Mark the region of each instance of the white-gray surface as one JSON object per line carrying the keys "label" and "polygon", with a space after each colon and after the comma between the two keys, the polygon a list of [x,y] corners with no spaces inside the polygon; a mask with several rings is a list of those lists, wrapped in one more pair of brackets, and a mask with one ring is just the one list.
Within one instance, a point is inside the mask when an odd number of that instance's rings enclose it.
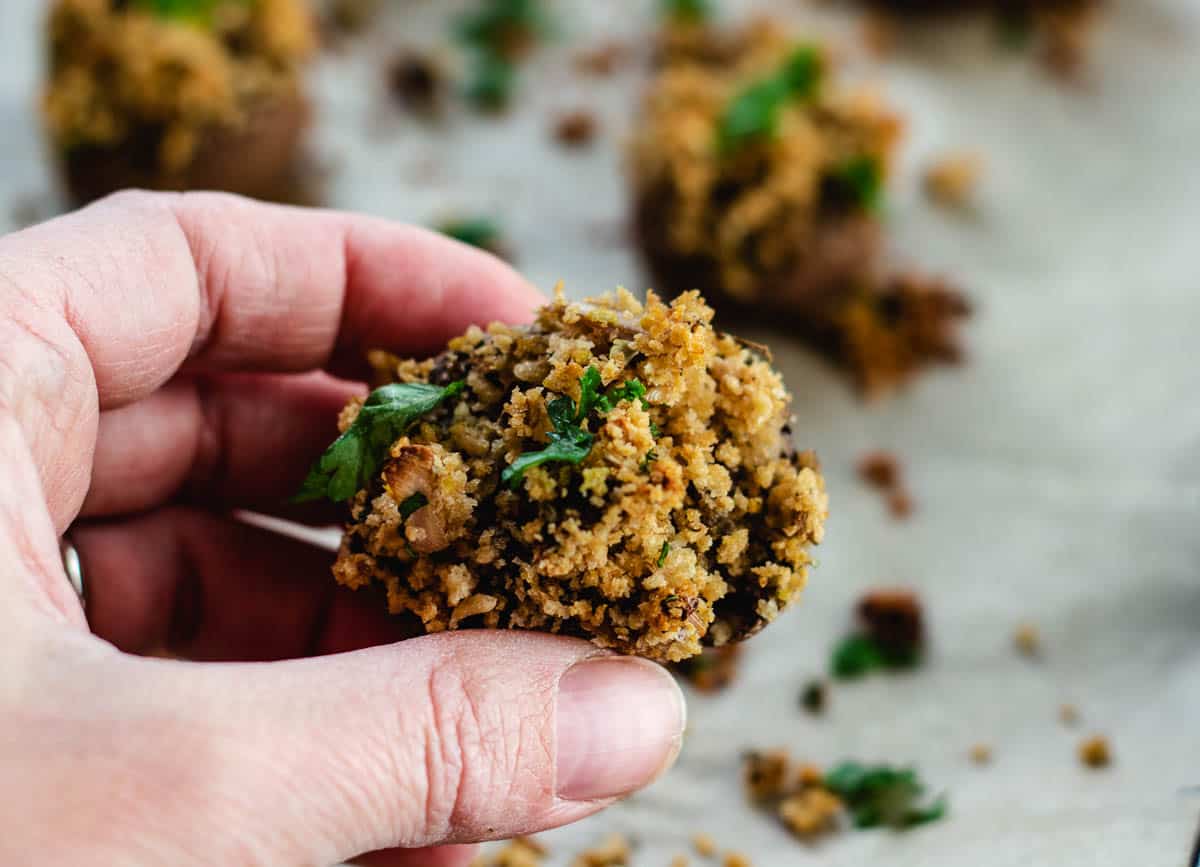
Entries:
{"label": "white-gray surface", "polygon": [[[911,113],[903,169],[887,208],[898,257],[950,273],[968,287],[979,309],[969,329],[970,366],[925,377],[906,393],[875,405],[860,405],[836,376],[781,334],[746,335],[770,340],[797,400],[798,440],[823,458],[833,501],[828,536],[804,603],[749,645],[742,676],[727,694],[692,698],[690,733],[678,767],[647,792],[593,820],[546,836],[558,863],[615,829],[637,838],[636,865],[665,865],[697,829],[767,865],[1183,865],[1200,804],[1185,788],[1200,783],[1200,442],[1200,168],[1200,1],[1114,0],[1097,38],[1091,70],[1081,87],[1056,84],[1030,57],[997,48],[981,25],[942,27],[883,63],[859,62],[856,72],[882,81],[893,100]],[[323,114],[317,149],[331,169],[330,204],[423,223],[453,212],[500,215],[527,274],[545,287],[562,278],[573,296],[647,281],[633,254],[617,242],[626,202],[618,157],[638,81],[632,69],[610,80],[580,80],[567,62],[574,47],[645,28],[650,2],[562,2],[563,38],[527,68],[514,115],[502,122],[458,113],[432,127],[397,113],[384,97],[379,60],[395,46],[440,34],[454,4],[392,0],[387,18],[365,38],[321,63],[315,77]],[[845,757],[915,763],[952,804],[949,819],[909,834],[849,833],[814,848],[801,846],[743,803],[738,780],[739,751],[780,745],[821,764]],[[926,596],[934,645],[929,665],[911,676],[874,678],[835,689],[827,717],[811,719],[796,706],[801,684],[822,670],[859,591],[883,583],[912,584]],[[36,0],[3,0],[0,10],[0,203],[43,198],[49,186],[31,110],[39,55]],[[958,220],[932,210],[920,197],[916,172],[935,152],[964,147],[984,151],[990,165],[977,214]],[[857,457],[877,446],[902,456],[920,510],[912,521],[897,525],[853,475]],[[576,106],[597,110],[604,119],[603,141],[588,152],[564,152],[550,141],[553,113]],[[852,45],[855,24],[849,11],[774,4]],[[1103,773],[1083,770],[1074,756],[1078,741],[1093,730],[1111,737],[1117,763]],[[1044,661],[1031,663],[1012,652],[1011,631],[1024,619],[1039,624],[1046,644]],[[996,748],[991,767],[973,767],[965,751],[980,740]],[[1056,708],[1069,700],[1082,710],[1077,730],[1059,725]]]}

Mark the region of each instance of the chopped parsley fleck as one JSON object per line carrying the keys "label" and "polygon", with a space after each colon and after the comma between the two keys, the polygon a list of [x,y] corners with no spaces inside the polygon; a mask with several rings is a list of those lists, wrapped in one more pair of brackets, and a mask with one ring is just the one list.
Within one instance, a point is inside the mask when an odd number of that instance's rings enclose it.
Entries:
{"label": "chopped parsley fleck", "polygon": [[882,199],[883,183],[883,164],[876,156],[862,155],[850,159],[828,172],[824,179],[824,193],[836,205],[847,205],[869,211],[878,210]]}
{"label": "chopped parsley fleck", "polygon": [[843,679],[853,679],[878,669],[898,669],[911,668],[919,662],[920,656],[917,647],[903,649],[886,647],[868,635],[855,633],[848,636],[837,645],[831,658],[831,669],[834,676]]}
{"label": "chopped parsley fleck", "polygon": [[671,548],[669,542],[664,541],[661,548],[657,562],[658,567],[662,567],[664,565]]}
{"label": "chopped parsley fleck", "polygon": [[213,13],[222,0],[135,0],[134,5],[164,19],[171,19],[203,27],[211,26]]}
{"label": "chopped parsley fleck", "polygon": [[418,510],[428,504],[428,499],[422,492],[416,492],[407,498],[400,504],[399,509],[402,517],[406,519]]}
{"label": "chopped parsley fleck", "polygon": [[824,785],[843,801],[856,828],[869,828],[883,826],[902,830],[943,818],[948,809],[944,795],[926,806],[919,803],[925,791],[925,787],[912,768],[894,768],[885,764],[871,766],[852,761],[847,761],[838,765],[825,775]]}
{"label": "chopped parsley fleck", "polygon": [[547,436],[549,443],[545,448],[522,454],[502,472],[501,481],[515,489],[523,479],[525,471],[535,466],[550,462],[580,463],[589,455],[595,436],[586,427],[587,419],[593,411],[603,414],[610,411],[623,400],[644,400],[645,387],[638,379],[631,379],[613,386],[606,392],[601,391],[603,385],[599,369],[589,366],[580,379],[580,398],[578,404],[568,396],[560,396],[546,406],[553,427]]}
{"label": "chopped parsley fleck", "polygon": [[504,108],[510,100],[515,83],[516,71],[514,61],[532,41],[550,31],[549,20],[540,0],[486,0],[480,6],[457,21],[455,31],[458,40],[470,49],[474,55],[470,78],[465,89],[465,95],[473,103],[482,109],[495,110]]}
{"label": "chopped parsley fleck", "polygon": [[658,454],[656,449],[652,448],[646,453],[642,461],[641,468],[644,471],[648,470],[650,465],[658,460]]}
{"label": "chopped parsley fleck", "polygon": [[713,12],[713,3],[709,0],[661,0],[661,13],[664,18],[679,23],[693,24],[709,20]]}
{"label": "chopped parsley fleck", "polygon": [[809,100],[815,96],[822,74],[822,63],[819,51],[814,46],[804,45],[796,48],[781,67],[771,75],[750,84],[733,98],[720,120],[717,130],[717,146],[719,154],[726,155],[734,152],[748,142],[772,138],[777,132],[780,115],[787,102]]}
{"label": "chopped parsley fleck", "polygon": [[462,380],[443,387],[424,383],[395,383],[378,388],[368,396],[352,425],[334,441],[314,465],[293,501],[303,502],[326,497],[334,501],[346,501],[367,486],[379,468],[391,444],[402,435],[422,416],[433,410],[445,400],[458,395],[466,385]]}
{"label": "chopped parsley fleck", "polygon": [[446,221],[437,226],[437,231],[451,238],[478,248],[494,252],[502,246],[502,233],[498,222],[490,217],[479,216]]}

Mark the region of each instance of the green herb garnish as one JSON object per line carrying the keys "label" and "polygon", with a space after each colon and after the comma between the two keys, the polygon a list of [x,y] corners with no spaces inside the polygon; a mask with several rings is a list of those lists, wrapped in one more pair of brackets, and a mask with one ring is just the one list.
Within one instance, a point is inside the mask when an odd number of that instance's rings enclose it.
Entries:
{"label": "green herb garnish", "polygon": [[694,24],[706,21],[712,17],[713,7],[711,0],[661,0],[661,13],[664,18],[677,23]]}
{"label": "green herb garnish", "polygon": [[664,565],[670,550],[670,542],[664,541],[660,551],[657,564],[660,569]]}
{"label": "green herb garnish", "polygon": [[498,111],[509,103],[515,83],[516,69],[514,62],[534,40],[550,31],[548,18],[539,0],[487,0],[479,8],[459,19],[455,27],[456,37],[474,53],[471,77],[465,89],[466,98],[481,108]]}
{"label": "green herb garnish", "polygon": [[598,368],[590,366],[580,378],[580,399],[578,405],[568,396],[559,397],[549,403],[547,409],[553,428],[547,435],[549,443],[545,448],[522,454],[502,472],[501,481],[515,489],[519,484],[527,469],[549,462],[562,462],[578,464],[588,457],[595,437],[586,427],[586,421],[593,410],[603,414],[609,412],[622,400],[644,399],[645,387],[638,379],[632,379],[613,386],[606,392],[600,392],[603,384]]}
{"label": "green herb garnish", "polygon": [[443,387],[422,383],[399,383],[383,386],[370,394],[352,425],[342,433],[316,462],[293,501],[304,502],[325,497],[338,502],[348,500],[370,483],[392,443],[401,436],[422,416],[434,409],[445,400],[459,394],[466,385],[462,380]]}
{"label": "green herb garnish", "polygon": [[492,52],[480,52],[473,63],[471,75],[464,92],[467,99],[479,108],[487,110],[498,110],[503,108],[509,103],[514,86],[516,70],[512,63],[501,56]]}
{"label": "green herb garnish", "polygon": [[822,74],[821,56],[816,48],[807,45],[796,48],[783,65],[773,74],[749,85],[733,98],[720,121],[717,130],[717,145],[719,154],[728,155],[748,142],[773,137],[777,132],[780,114],[787,102],[811,99],[816,93]]}
{"label": "green herb garnish", "polygon": [[223,0],[135,0],[133,5],[161,18],[175,20],[203,27],[211,26],[214,11]]}
{"label": "green herb garnish", "polygon": [[642,471],[648,470],[650,464],[655,463],[658,459],[657,449],[651,448],[644,457],[641,464]]}
{"label": "green herb garnish", "polygon": [[418,510],[428,504],[428,499],[422,492],[416,492],[407,498],[400,504],[399,509],[402,517],[406,519]]}
{"label": "green herb garnish", "polygon": [[926,789],[911,768],[893,768],[887,765],[867,766],[851,760],[838,765],[825,776],[824,783],[827,788],[843,800],[856,828],[869,828],[881,825],[897,829],[905,829],[940,819],[946,814],[947,804],[944,796],[927,805],[918,804]]}
{"label": "green herb garnish", "polygon": [[881,202],[883,185],[883,164],[876,156],[863,155],[851,159],[830,171],[824,178],[825,194],[833,199],[836,204],[848,203],[852,206],[870,211],[877,210]]}
{"label": "green herb garnish", "polygon": [[855,633],[848,636],[837,645],[831,658],[831,671],[834,676],[843,679],[853,679],[877,669],[898,669],[911,668],[919,662],[920,656],[917,648],[894,648],[883,645],[869,635]]}
{"label": "green herb garnish", "polygon": [[581,463],[588,455],[594,440],[594,435],[580,427],[577,419],[575,402],[569,397],[563,396],[551,401],[547,408],[553,428],[548,434],[549,444],[543,449],[522,454],[501,473],[501,481],[515,489],[520,483],[528,469],[549,462]]}
{"label": "green herb garnish", "polygon": [[500,248],[502,244],[500,227],[497,221],[488,217],[469,217],[444,222],[435,228],[438,232],[459,241],[484,250],[494,251]]}

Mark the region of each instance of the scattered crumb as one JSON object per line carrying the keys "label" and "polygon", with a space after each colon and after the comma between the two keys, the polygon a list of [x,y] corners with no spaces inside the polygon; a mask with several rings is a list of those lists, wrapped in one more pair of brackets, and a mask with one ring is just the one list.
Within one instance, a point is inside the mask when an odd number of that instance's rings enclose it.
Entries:
{"label": "scattered crumb", "polygon": [[993,754],[991,746],[987,744],[980,743],[972,746],[969,752],[969,758],[974,764],[981,765],[990,764]]}
{"label": "scattered crumb", "polygon": [[924,645],[924,631],[922,605],[919,597],[914,591],[903,589],[880,589],[865,594],[858,603],[857,613],[867,635],[875,644],[886,652],[898,655],[918,655]]}
{"label": "scattered crumb", "polygon": [[979,154],[966,152],[948,154],[940,157],[927,168],[924,175],[924,189],[929,199],[936,204],[950,209],[961,209],[969,205],[983,175],[985,166],[984,161]]}
{"label": "scattered crumb", "polygon": [[377,11],[379,4],[379,0],[332,0],[327,10],[325,22],[327,28],[337,35],[347,35],[361,32]]}
{"label": "scattered crumb", "polygon": [[672,669],[686,680],[693,688],[706,693],[718,692],[729,686],[736,677],[742,649],[742,644],[727,644],[717,648],[705,648],[700,654],[672,665]]}
{"label": "scattered crumb", "polygon": [[508,842],[507,846],[490,855],[481,855],[470,861],[470,867],[541,867],[542,862],[548,853],[547,849],[536,840],[526,837],[517,837]]}
{"label": "scattered crumb", "polygon": [[828,701],[828,688],[824,681],[814,679],[805,685],[801,693],[800,702],[802,707],[811,714],[820,715],[825,711]]}
{"label": "scattered crumb", "polygon": [[1079,760],[1086,766],[1090,768],[1100,768],[1108,766],[1111,762],[1111,754],[1108,740],[1103,735],[1095,735],[1084,740],[1079,746]]}
{"label": "scattered crumb", "polygon": [[900,520],[904,520],[911,516],[915,508],[915,505],[911,496],[908,492],[902,490],[898,490],[890,493],[887,498],[888,509],[893,518]]}
{"label": "scattered crumb", "polygon": [[585,74],[600,77],[612,75],[629,56],[629,48],[625,44],[614,41],[609,41],[579,52],[575,57],[575,66],[578,71]]}
{"label": "scattered crumb", "polygon": [[688,867],[689,861],[686,855],[679,854],[673,857],[670,863],[670,867]]}
{"label": "scattered crumb", "polygon": [[723,861],[723,867],[752,867],[752,862],[743,854],[736,852],[729,852],[725,854]]}
{"label": "scattered crumb", "polygon": [[445,89],[445,76],[443,70],[432,57],[414,51],[404,51],[395,57],[388,70],[388,82],[391,94],[398,104],[410,110],[422,113],[431,113],[436,109]]}
{"label": "scattered crumb", "polygon": [[862,41],[867,50],[875,57],[883,57],[891,54],[894,50],[896,42],[896,24],[894,19],[889,15],[875,11],[869,11],[862,17],[860,33]]}
{"label": "scattered crumb", "polygon": [[869,485],[882,490],[890,490],[896,488],[901,482],[901,470],[899,460],[890,452],[879,450],[864,455],[860,460],[858,470],[860,478]]}
{"label": "scattered crumb", "polygon": [[801,787],[811,787],[823,785],[824,777],[824,772],[819,766],[809,763],[802,764],[797,774],[797,781]]}
{"label": "scattered crumb", "polygon": [[1067,703],[1061,706],[1059,710],[1059,720],[1065,725],[1071,726],[1076,724],[1079,720],[1079,711],[1075,705]]}
{"label": "scattered crumb", "polygon": [[598,124],[594,115],[586,110],[576,110],[561,116],[558,120],[555,127],[555,137],[563,145],[573,147],[580,147],[589,144],[594,138],[598,129]]}
{"label": "scattered crumb", "polygon": [[1014,644],[1018,652],[1028,657],[1038,657],[1041,652],[1041,646],[1040,633],[1036,626],[1030,623],[1022,623],[1015,631],[1013,637]]}
{"label": "scattered crumb", "polygon": [[597,846],[580,853],[573,862],[574,867],[625,867],[629,862],[631,851],[628,840],[621,834],[612,834]]}
{"label": "scattered crumb", "polygon": [[743,780],[748,795],[753,801],[764,802],[783,796],[790,786],[790,759],[786,750],[777,749],[763,752],[757,751],[748,752],[745,757]]}
{"label": "scattered crumb", "polygon": [[806,788],[784,799],[779,808],[779,817],[791,832],[802,839],[810,839],[837,828],[843,808],[841,800],[835,795],[822,787],[817,786]]}
{"label": "scattered crumb", "polygon": [[706,858],[711,857],[716,854],[717,848],[715,841],[709,834],[701,832],[693,835],[692,840],[693,847],[697,854]]}

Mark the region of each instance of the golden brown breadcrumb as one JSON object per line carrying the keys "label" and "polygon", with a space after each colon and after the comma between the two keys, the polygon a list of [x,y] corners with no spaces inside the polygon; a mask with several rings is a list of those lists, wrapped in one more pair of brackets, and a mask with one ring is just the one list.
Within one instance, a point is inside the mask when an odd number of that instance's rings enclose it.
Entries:
{"label": "golden brown breadcrumb", "polygon": [[941,206],[952,209],[962,209],[970,204],[984,172],[984,161],[978,153],[963,152],[943,155],[927,167],[924,176],[924,189],[930,200]]}
{"label": "golden brown breadcrumb", "polygon": [[245,124],[259,105],[284,97],[294,100],[299,91],[301,66],[316,45],[311,15],[302,0],[258,0],[252,4],[230,0],[216,4],[208,27],[154,14],[131,3],[117,7],[106,0],[54,0],[49,16],[50,78],[41,103],[46,123],[56,148],[66,151],[83,146],[112,146],[142,138],[152,129],[156,146],[153,157],[165,172],[182,172],[212,128],[236,128]]}
{"label": "golden brown breadcrumb", "polygon": [[[433,360],[403,360],[383,353],[373,356],[380,382],[466,383],[462,397],[442,404],[394,442],[380,475],[355,496],[334,573],[340,583],[353,588],[383,584],[392,613],[410,612],[431,632],[470,626],[531,629],[588,637],[602,647],[674,662],[754,633],[797,597],[806,580],[811,546],[820,541],[828,506],[823,481],[811,454],[795,450],[788,434],[789,398],[779,377],[757,350],[712,328],[712,311],[692,292],[667,305],[651,294],[644,305],[621,290],[586,303],[569,303],[561,296],[540,311],[533,326],[473,328]],[[580,400],[582,378],[593,367],[608,390],[636,379],[646,388],[644,400],[620,400],[599,418],[585,420],[595,440],[581,463],[551,462],[529,468],[513,487],[501,483],[501,472],[522,454],[545,448],[552,426],[547,406],[556,399]],[[426,502],[406,517],[400,505],[417,492]],[[355,418],[361,399],[342,413],[343,431]]]}
{"label": "golden brown breadcrumb", "polygon": [[1080,744],[1078,753],[1081,763],[1090,768],[1096,769],[1108,766],[1112,760],[1111,750],[1107,738],[1101,735],[1095,735],[1086,739]]}
{"label": "golden brown breadcrumb", "polygon": [[[644,257],[665,291],[699,290],[717,306],[764,319],[810,342],[849,373],[864,394],[875,394],[902,382],[927,365],[961,360],[956,328],[969,309],[963,294],[945,281],[914,273],[885,274],[882,264],[882,234],[878,206],[902,131],[902,122],[874,89],[842,83],[830,51],[815,43],[799,43],[780,24],[763,20],[729,33],[689,23],[669,26],[660,45],[661,66],[644,100],[630,154],[635,234]],[[722,133],[732,107],[794,60],[798,52],[814,58],[816,82],[804,96],[779,103],[765,134],[740,137],[731,149],[723,145]]]}

